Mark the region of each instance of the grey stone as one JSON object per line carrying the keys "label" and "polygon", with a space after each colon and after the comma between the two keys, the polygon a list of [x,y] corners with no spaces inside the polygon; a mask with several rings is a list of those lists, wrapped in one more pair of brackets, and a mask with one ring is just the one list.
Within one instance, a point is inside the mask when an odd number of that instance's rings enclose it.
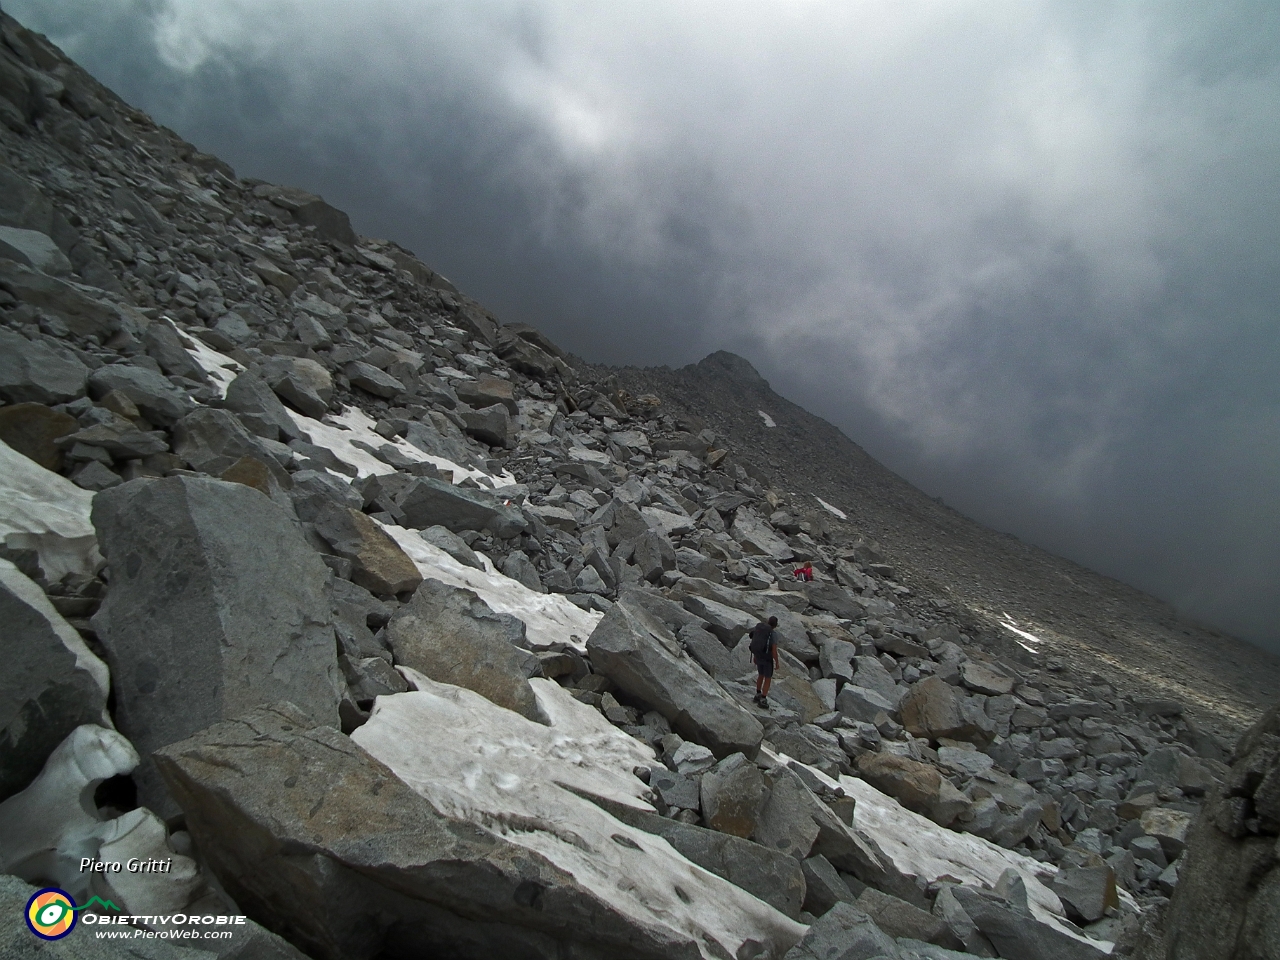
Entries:
{"label": "grey stone", "polygon": [[380,956],[528,957],[542,960],[569,955],[594,960],[612,956],[697,956],[697,948],[688,936],[637,924],[538,853],[511,843],[499,834],[446,816],[396,778],[390,770],[336,730],[309,726],[307,718],[286,704],[225,722],[161,752],[157,760],[186,815],[188,829],[207,864],[242,910],[282,930],[314,956],[367,960]]}
{"label": "grey stone", "polygon": [[301,438],[301,433],[276,394],[259,374],[251,371],[238,375],[229,385],[222,406],[235,413],[248,430],[254,434],[268,439],[284,441]]}
{"label": "grey stone", "polygon": [[812,924],[802,940],[786,954],[784,960],[872,960],[876,958],[895,960],[900,956],[895,941],[877,926],[868,914],[854,904],[839,902]]}
{"label": "grey stone", "polygon": [[646,702],[670,721],[673,729],[683,737],[700,742],[721,757],[740,751],[753,758],[764,734],[760,723],[718,686],[697,664],[686,656],[665,624],[641,608],[622,600],[609,610],[593,631],[586,645],[595,671],[606,676],[625,692]]}
{"label": "grey stone", "polygon": [[511,552],[503,562],[501,570],[504,575],[519,582],[530,589],[542,593],[545,589],[532,562],[523,551],[516,550]]}
{"label": "grey stone", "polygon": [[684,823],[645,812],[629,805],[594,796],[587,797],[624,823],[662,837],[688,860],[743,889],[793,919],[798,916],[805,898],[806,882],[799,863],[793,858],[732,834]]}
{"label": "grey stone", "polygon": [[575,576],[574,585],[578,592],[601,595],[609,592],[609,588],[596,569],[590,566],[586,566]]}
{"label": "grey stone", "polygon": [[1189,796],[1202,796],[1217,783],[1216,779],[1208,766],[1196,758],[1190,757],[1175,747],[1162,747],[1148,754],[1134,776],[1137,781],[1147,781],[1168,787],[1176,787]]}
{"label": "grey stone", "polygon": [[639,569],[642,579],[655,583],[659,580],[664,572],[676,569],[676,560],[674,550],[666,537],[654,531],[647,530],[635,539],[632,560]]}
{"label": "grey stone", "polygon": [[33,402],[49,405],[70,401],[84,395],[89,372],[87,367],[67,351],[58,349],[50,342],[43,339],[33,341],[11,330],[0,328],[0,397],[11,403]]}
{"label": "grey stone", "polygon": [[854,674],[853,658],[857,655],[857,648],[854,644],[844,641],[825,637],[819,645],[820,658],[819,664],[823,677],[835,680],[852,681]]}
{"label": "grey stone", "polygon": [[326,412],[333,393],[332,378],[326,369],[315,361],[306,358],[284,357],[273,357],[263,365],[262,376],[277,395],[300,412],[314,419],[319,419]]}
{"label": "grey stone", "polygon": [[286,512],[248,486],[201,478],[175,477],[162,480],[137,479],[95,497],[91,516],[111,572],[111,588],[94,622],[107,653],[115,699],[115,723],[145,759],[136,773],[140,801],[165,816],[172,810],[148,757],[153,751],[235,713],[278,698],[291,700],[319,722],[337,725],[337,705],[344,687],[338,668],[325,584],[329,573]]}
{"label": "grey stone", "polygon": [[208,383],[208,375],[187,350],[173,325],[168,320],[160,320],[149,325],[143,333],[142,339],[148,355],[157,361],[164,372],[171,376],[180,376],[198,383]]}
{"label": "grey stone", "polygon": [[737,510],[734,521],[730,529],[730,534],[742,547],[745,553],[762,556],[766,556],[779,561],[789,560],[794,555],[791,547],[772,530],[766,522],[755,515],[749,507],[743,506]]}
{"label": "grey stone", "polygon": [[759,769],[740,752],[727,757],[703,775],[701,782],[701,803],[704,821],[711,829],[749,839],[755,832],[765,797],[765,781]]}
{"label": "grey stone", "polygon": [[169,450],[169,444],[161,431],[140,431],[121,417],[114,422],[94,425],[70,434],[56,441],[58,448],[69,449],[75,444],[103,449],[115,460],[139,459],[154,454],[163,453]]}
{"label": "grey stone", "polygon": [[6,666],[0,673],[0,801],[25,788],[43,767],[50,754],[78,725],[104,722],[109,677],[106,666],[88,650],[80,636],[55,610],[40,587],[6,560],[0,559],[0,659]]}
{"label": "grey stone", "polygon": [[38,231],[12,227],[0,226],[0,258],[12,260],[52,276],[67,276],[73,269],[70,261],[49,236]]}
{"label": "grey stone", "polygon": [[254,195],[286,210],[302,225],[314,227],[318,236],[350,246],[355,246],[358,239],[347,214],[331,206],[320,197],[297,188],[270,184],[260,184],[254,188]]}
{"label": "grey stone", "polygon": [[946,922],[913,904],[869,887],[859,894],[856,905],[869,915],[880,929],[894,938],[908,938],[935,944],[950,949],[961,950],[964,945],[951,932]]}
{"label": "grey stone", "polygon": [[962,943],[965,952],[976,956],[992,958],[998,956],[994,947],[964,910],[955,894],[956,884],[943,884],[936,896],[931,912],[945,923],[953,936]]}
{"label": "grey stone", "polygon": [[512,383],[508,380],[490,376],[481,376],[471,381],[460,381],[455,388],[457,397],[479,411],[495,404],[502,404],[512,416],[516,415],[520,412],[514,396]]}
{"label": "grey stone", "polygon": [[0,407],[0,441],[50,471],[59,471],[63,463],[63,454],[58,444],[60,440],[79,428],[78,420],[68,414],[53,410],[47,406],[37,403],[18,403]]}
{"label": "grey stone", "polygon": [[362,512],[331,501],[321,506],[314,520],[315,530],[330,546],[336,555],[352,561],[352,581],[377,595],[397,594],[416,589],[423,579],[415,564],[390,535]]}
{"label": "grey stone", "polygon": [[967,741],[983,747],[995,737],[994,724],[975,702],[959,693],[951,686],[936,676],[931,676],[910,687],[899,703],[903,726],[914,736],[936,740],[942,738]]}
{"label": "grey stone", "polygon": [[988,665],[971,659],[959,665],[960,681],[969,689],[985,695],[996,696],[1012,693],[1014,684],[1014,679]]}
{"label": "grey stone", "polygon": [[512,426],[510,413],[503,404],[494,404],[479,410],[469,410],[462,413],[466,433],[480,441],[494,447],[504,447],[512,445]]}
{"label": "grey stone", "polygon": [[399,380],[369,363],[356,360],[345,365],[343,372],[353,386],[357,387],[375,396],[389,399],[405,392],[405,385]]}
{"label": "grey stone", "polygon": [[815,581],[804,584],[804,591],[811,605],[819,609],[827,611],[842,619],[857,620],[866,617],[867,607],[849,591],[833,583]]}
{"label": "grey stone", "polygon": [[858,656],[853,660],[856,671],[853,681],[858,686],[874,690],[896,708],[905,691],[896,682],[876,657]]}
{"label": "grey stone", "polygon": [[491,531],[500,538],[510,538],[528,529],[529,524],[517,506],[504,504],[501,498],[482,490],[458,487],[446,481],[432,478],[416,478],[399,500],[399,506],[406,518],[406,526],[420,529],[440,525],[456,533],[464,530]]}
{"label": "grey stone", "polygon": [[393,615],[386,632],[397,663],[408,666],[437,681],[466,687],[498,705],[514,711],[532,720],[543,719],[527,679],[525,660],[529,655],[515,644],[524,640],[524,623],[509,615],[496,613],[472,591],[459,588],[428,578],[419,586],[411,601]]}
{"label": "grey stone", "polygon": [[896,715],[895,706],[875,691],[866,689],[851,683],[843,687],[835,699],[836,710],[849,719],[873,724],[879,714]]}
{"label": "grey stone", "polygon": [[723,645],[730,647],[734,645],[759,622],[757,616],[699,595],[691,595],[684,598],[683,605],[692,614],[700,618]]}
{"label": "grey stone", "polygon": [[1070,866],[1063,864],[1052,883],[1052,889],[1063,902],[1072,918],[1080,922],[1091,923],[1102,918],[1109,908],[1119,908],[1115,873],[1109,865],[1087,866]]}
{"label": "grey stone", "polygon": [[94,371],[88,378],[88,390],[96,400],[117,389],[130,400],[148,421],[159,426],[171,426],[192,410],[195,404],[186,394],[160,374],[147,368],[125,364],[111,364]]}
{"label": "grey stone", "polygon": [[802,763],[815,767],[834,779],[838,779],[843,768],[847,767],[848,759],[836,736],[812,724],[802,724],[771,732],[768,739],[777,750]]}
{"label": "grey stone", "polygon": [[329,473],[312,470],[302,470],[292,475],[292,485],[289,494],[298,518],[305,522],[313,522],[325,505],[333,502],[355,509],[360,509],[362,505],[361,497],[348,483]]}
{"label": "grey stone", "polygon": [[419,535],[427,542],[442,550],[464,565],[483,571],[485,568],[481,560],[462,538],[444,526],[434,525],[419,531]]}
{"label": "grey stone", "polygon": [[857,898],[846,882],[825,857],[818,855],[804,860],[801,864],[806,884],[804,909],[816,917],[821,917],[839,902],[854,903]]}
{"label": "grey stone", "polygon": [[97,298],[102,292],[42,273],[11,260],[0,259],[0,285],[18,300],[56,316],[76,335],[95,337],[104,341],[126,326],[137,328],[137,316],[111,302]]}
{"label": "grey stone", "polygon": [[955,887],[951,889],[958,902],[980,931],[994,946],[1000,956],[1009,960],[1099,960],[1106,955],[1103,951],[1031,917],[1017,912],[991,895],[986,895],[967,887]]}
{"label": "grey stone", "polygon": [[708,673],[717,680],[724,680],[737,678],[750,669],[748,659],[738,657],[700,623],[682,626],[677,633],[678,640],[691,657]]}
{"label": "grey stone", "polygon": [[242,457],[248,456],[264,462],[282,484],[289,482],[287,475],[276,459],[275,451],[267,446],[267,441],[250,433],[236,416],[225,410],[202,406],[184,417],[173,427],[173,452],[197,471],[218,477]]}
{"label": "grey stone", "polygon": [[658,792],[666,806],[697,811],[700,804],[700,790],[698,780],[670,770],[660,770],[652,774],[651,786]]}

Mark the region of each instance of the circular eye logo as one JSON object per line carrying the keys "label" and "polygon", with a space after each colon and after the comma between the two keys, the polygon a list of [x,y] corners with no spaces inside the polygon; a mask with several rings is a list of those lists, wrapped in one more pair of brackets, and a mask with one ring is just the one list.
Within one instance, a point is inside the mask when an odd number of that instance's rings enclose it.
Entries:
{"label": "circular eye logo", "polygon": [[26,912],[26,923],[35,935],[46,940],[56,940],[66,936],[75,927],[77,919],[74,902],[68,894],[58,888],[48,888],[37,891],[28,901]]}

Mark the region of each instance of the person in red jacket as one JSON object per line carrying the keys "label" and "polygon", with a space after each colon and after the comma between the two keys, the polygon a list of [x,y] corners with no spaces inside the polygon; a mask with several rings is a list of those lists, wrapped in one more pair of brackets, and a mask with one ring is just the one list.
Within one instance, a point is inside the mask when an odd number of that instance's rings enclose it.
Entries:
{"label": "person in red jacket", "polygon": [[796,579],[808,582],[813,580],[813,570],[811,562],[806,560],[802,565],[793,571],[793,575]]}

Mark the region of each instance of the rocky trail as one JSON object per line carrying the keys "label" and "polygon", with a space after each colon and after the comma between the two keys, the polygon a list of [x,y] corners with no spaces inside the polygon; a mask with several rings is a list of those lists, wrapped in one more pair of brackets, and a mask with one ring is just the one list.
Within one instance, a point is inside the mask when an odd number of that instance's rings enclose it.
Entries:
{"label": "rocky trail", "polygon": [[[693,958],[751,960],[1280,956],[1280,726],[1273,661],[1177,619],[1149,597],[976,526],[895,478],[828,425],[776,396],[743,359],[720,353],[682,371],[601,370],[580,362],[532,328],[499,320],[395,243],[357,236],[345,214],[300,189],[246,180],[106,91],[47,41],[0,13],[0,657],[0,954],[6,957],[289,958]],[[757,703],[748,631],[774,616],[780,664],[766,705]],[[47,897],[73,900],[71,921]]]}

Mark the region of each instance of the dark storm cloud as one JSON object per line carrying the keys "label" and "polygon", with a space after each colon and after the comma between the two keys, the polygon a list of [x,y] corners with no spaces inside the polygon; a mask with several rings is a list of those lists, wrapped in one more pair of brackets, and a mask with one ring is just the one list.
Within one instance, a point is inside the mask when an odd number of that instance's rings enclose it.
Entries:
{"label": "dark storm cloud", "polygon": [[121,94],[248,175],[306,186],[348,210],[362,232],[397,239],[509,320],[531,321],[588,360],[682,365],[720,347],[748,355],[780,391],[825,416],[909,479],[977,518],[1167,598],[1194,615],[1280,648],[1280,341],[1276,313],[1280,242],[1280,15],[1272,5],[988,4],[467,4],[259,0],[7,0],[6,9],[52,37]]}

